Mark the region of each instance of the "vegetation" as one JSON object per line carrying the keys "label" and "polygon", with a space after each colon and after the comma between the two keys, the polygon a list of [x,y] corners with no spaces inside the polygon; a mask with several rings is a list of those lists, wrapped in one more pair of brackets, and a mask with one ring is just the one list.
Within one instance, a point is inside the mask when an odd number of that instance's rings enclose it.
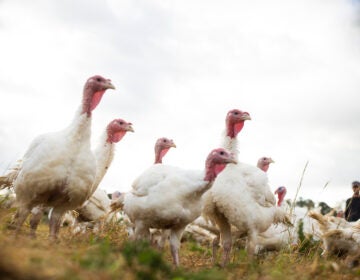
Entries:
{"label": "vegetation", "polygon": [[182,266],[177,269],[173,267],[168,246],[164,251],[158,251],[145,242],[132,242],[128,240],[126,230],[122,225],[114,224],[105,228],[101,232],[96,234],[89,232],[83,235],[73,236],[66,227],[61,229],[59,242],[52,244],[47,240],[48,232],[47,224],[42,223],[38,231],[37,239],[28,238],[29,227],[27,223],[23,228],[23,232],[15,239],[13,230],[8,227],[15,209],[0,209],[0,246],[1,250],[0,267],[0,274],[2,279],[65,279],[69,280],[92,279],[171,279],[175,280],[190,279],[198,280],[205,279],[215,280],[220,279],[333,279],[360,279],[360,267],[350,268],[340,259],[334,257],[326,260],[321,257],[321,247],[319,242],[315,242],[311,237],[307,237],[299,231],[300,240],[298,245],[287,248],[280,252],[270,252],[249,260],[243,248],[233,248],[231,262],[225,269],[211,263],[211,245],[200,245],[190,240],[183,242],[180,254]]}

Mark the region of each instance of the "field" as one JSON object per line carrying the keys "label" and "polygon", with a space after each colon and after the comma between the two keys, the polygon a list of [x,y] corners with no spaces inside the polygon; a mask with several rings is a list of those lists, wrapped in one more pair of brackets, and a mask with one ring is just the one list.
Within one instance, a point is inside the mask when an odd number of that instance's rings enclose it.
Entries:
{"label": "field", "polygon": [[168,246],[161,252],[142,242],[135,243],[128,240],[125,228],[121,225],[115,224],[104,228],[102,232],[96,234],[89,232],[85,234],[73,236],[66,227],[61,229],[59,242],[51,244],[48,240],[48,228],[45,222],[39,227],[37,239],[28,238],[29,224],[24,224],[22,233],[15,239],[13,230],[8,227],[15,209],[0,209],[0,223],[1,227],[0,238],[1,257],[0,262],[0,279],[7,279],[106,279],[211,279],[330,279],[360,279],[360,267],[350,268],[344,260],[335,257],[325,260],[320,256],[321,252],[320,244],[306,240],[298,246],[278,252],[269,252],[249,261],[245,252],[242,248],[233,248],[231,263],[225,268],[221,268],[217,265],[213,266],[211,262],[211,249],[209,245],[200,245],[190,240],[184,241],[181,247],[180,255],[182,266],[177,269],[173,267]]}

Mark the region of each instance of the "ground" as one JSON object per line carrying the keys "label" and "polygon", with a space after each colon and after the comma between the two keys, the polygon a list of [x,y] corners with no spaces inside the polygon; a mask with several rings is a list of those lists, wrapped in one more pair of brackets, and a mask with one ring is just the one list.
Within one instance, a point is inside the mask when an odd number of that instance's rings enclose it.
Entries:
{"label": "ground", "polygon": [[116,223],[104,228],[101,232],[95,234],[90,232],[80,235],[73,235],[67,227],[61,228],[59,241],[55,243],[48,242],[48,226],[44,220],[39,227],[36,240],[28,237],[29,229],[28,222],[24,225],[21,233],[16,238],[13,231],[9,226],[15,209],[0,209],[0,273],[1,279],[103,279],[219,279],[328,279],[360,279],[360,267],[350,268],[345,261],[336,257],[325,259],[321,257],[321,244],[312,242],[304,243],[297,247],[287,248],[280,252],[270,252],[249,260],[243,248],[233,248],[231,262],[226,268],[220,268],[218,264],[212,265],[211,260],[211,248],[209,244],[201,245],[189,240],[183,242],[180,250],[181,267],[177,269],[173,267],[168,246],[162,251],[153,248],[145,242],[129,242],[125,227]]}

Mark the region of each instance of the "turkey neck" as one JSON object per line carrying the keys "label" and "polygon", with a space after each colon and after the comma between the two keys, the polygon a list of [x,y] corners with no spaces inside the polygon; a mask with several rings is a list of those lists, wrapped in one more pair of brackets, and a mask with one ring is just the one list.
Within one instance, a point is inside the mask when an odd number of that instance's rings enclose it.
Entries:
{"label": "turkey neck", "polygon": [[201,195],[206,191],[211,188],[211,187],[217,176],[226,166],[226,164],[218,164],[211,162],[207,162],[206,165],[204,181],[204,186],[197,191],[196,193],[200,195]]}
{"label": "turkey neck", "polygon": [[66,140],[72,144],[70,145],[77,146],[78,149],[74,149],[76,150],[80,150],[84,148],[88,148],[90,150],[91,127],[92,120],[91,115],[89,116],[85,113],[80,114],[79,112],[75,117],[70,125],[67,129],[68,133],[67,134],[67,138]]}
{"label": "turkey neck", "polygon": [[223,144],[221,146],[231,152],[234,156],[237,161],[238,159],[238,152],[239,154],[238,145],[238,141],[236,137],[233,138],[228,136],[225,136],[223,140]]}
{"label": "turkey neck", "polygon": [[108,134],[105,131],[102,136],[101,140],[94,152],[97,164],[96,173],[96,177],[93,185],[92,188],[91,194],[93,194],[102,180],[111,164],[114,157],[115,149],[115,144],[112,142],[107,141]]}
{"label": "turkey neck", "polygon": [[238,152],[239,154],[237,136],[238,134],[242,129],[244,125],[244,121],[243,121],[239,123],[231,123],[227,121],[226,124],[226,128],[224,134],[222,147],[226,149],[232,153],[235,157],[236,161],[238,158]]}
{"label": "turkey neck", "polygon": [[162,160],[163,158],[170,148],[165,148],[167,149],[156,149],[155,152],[155,159],[154,164],[162,164]]}

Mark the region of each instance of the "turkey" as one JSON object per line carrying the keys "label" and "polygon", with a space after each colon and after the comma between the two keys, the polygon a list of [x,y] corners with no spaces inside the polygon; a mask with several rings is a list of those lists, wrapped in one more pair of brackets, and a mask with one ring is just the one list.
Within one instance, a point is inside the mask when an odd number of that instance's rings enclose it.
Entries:
{"label": "turkey", "polygon": [[133,182],[132,187],[132,191],[131,191],[134,195],[141,196],[147,195],[149,187],[153,186],[155,184],[163,178],[164,174],[166,174],[169,167],[161,163],[163,158],[171,147],[176,147],[175,142],[174,144],[173,140],[163,137],[157,140],[155,144],[155,161],[153,166],[148,169]]}
{"label": "turkey", "polygon": [[[268,207],[272,207],[275,205],[276,201],[275,197],[270,188],[268,184],[268,178],[265,172],[256,166],[240,162],[236,167],[238,173],[239,171],[249,187],[248,189],[255,201],[263,206]],[[246,120],[251,120],[249,113],[236,109],[228,111],[225,121],[226,126],[221,146],[230,151],[235,155],[237,159],[239,153],[238,150],[238,144],[237,135],[242,129]],[[230,166],[225,169],[231,168],[231,164]]]}
{"label": "turkey", "polygon": [[[115,150],[115,144],[123,138],[127,132],[134,132],[132,124],[122,119],[113,119],[107,126],[94,152],[96,160],[96,178],[91,187],[90,195],[94,194],[97,188],[110,166],[114,156]],[[92,201],[91,197],[80,207],[75,210],[79,214],[77,220],[75,216],[75,221],[81,221],[81,219],[85,221],[93,221],[94,217],[99,218],[99,212],[101,208],[97,207],[102,204],[105,205],[107,202],[102,196],[98,197],[103,193],[98,193],[96,198],[95,196]],[[32,217],[30,222],[31,230],[31,236],[35,236],[35,232],[42,215],[43,207],[39,206],[31,211]],[[73,226],[80,226],[75,222]],[[98,203],[93,202],[98,200]]]}
{"label": "turkey", "polygon": [[[290,228],[286,225],[282,224],[272,224],[267,230],[263,232],[258,234],[257,239],[256,250],[255,248],[256,253],[260,253],[264,251],[272,251],[276,250],[277,251],[288,246],[293,243],[294,236],[296,233],[294,228]],[[278,197],[277,207],[281,207],[285,211],[289,211],[289,207],[283,203],[287,190],[285,186],[280,186],[274,192]]]}
{"label": "turkey", "polygon": [[[166,155],[170,148],[176,148],[176,145],[173,140],[165,137],[161,137],[156,140],[154,148],[155,156],[154,164],[155,168],[153,169],[161,168],[163,167],[162,162],[164,156]],[[152,172],[153,166],[146,171],[144,175],[139,176],[132,185],[132,194],[139,196],[143,196],[147,194],[148,190],[148,185],[145,185],[150,183],[148,179],[149,175]],[[111,204],[112,212],[124,209],[123,208],[123,204],[126,193],[122,194],[118,194],[115,199],[115,196]],[[155,233],[152,239],[152,243],[157,244],[159,248],[162,248],[167,238],[167,233],[162,234],[161,229],[159,232],[159,238],[156,237],[157,240],[155,240]],[[131,233],[133,232],[133,225],[128,221],[128,232]]]}
{"label": "turkey", "polygon": [[124,137],[127,132],[134,132],[134,130],[131,123],[126,121],[122,119],[115,119],[107,125],[106,129],[101,138],[98,145],[94,152],[97,164],[96,173],[96,177],[91,189],[91,193],[94,193],[97,188],[105,175],[112,162],[114,157],[116,144]]}
{"label": "turkey", "polygon": [[[213,253],[212,262],[214,262],[216,254],[220,241],[220,233],[217,227],[210,222],[206,220],[201,216],[188,226],[186,229],[196,240],[200,240],[204,239],[207,240],[212,239]],[[261,169],[262,171],[267,172],[271,163],[274,163],[273,159],[269,157],[260,157],[257,163],[257,167]],[[238,231],[236,227],[232,226],[232,239],[234,240],[243,238],[244,234]],[[201,231],[196,229],[201,228]]]}
{"label": "turkey", "polygon": [[201,213],[201,207],[200,198],[211,186],[218,173],[222,171],[228,163],[236,163],[233,155],[222,148],[212,150],[206,160],[205,171],[191,170],[182,169],[177,167],[168,166],[168,172],[156,182],[152,179],[153,185],[148,187],[148,193],[144,196],[137,196],[131,193],[127,194],[124,199],[124,211],[135,225],[135,239],[149,239],[149,228],[170,229],[170,247],[174,265],[179,266],[179,250],[181,237],[186,226],[198,217]]}
{"label": "turkey", "polygon": [[[100,218],[107,214],[110,209],[110,200],[104,190],[97,191],[98,186],[109,168],[113,159],[115,151],[115,144],[123,138],[127,132],[134,132],[134,130],[131,123],[121,119],[113,119],[107,126],[94,152],[97,164],[96,178],[91,189],[91,197],[80,207],[76,209],[78,216],[73,226],[74,227],[81,228],[83,222],[90,222],[95,223],[98,228],[101,219]],[[107,218],[111,220],[112,215]]]}
{"label": "turkey", "polygon": [[[177,148],[174,141],[165,137],[162,137],[157,139],[154,146],[155,158],[154,165],[148,169],[133,182],[132,186],[132,190],[131,192],[135,195],[139,196],[143,196],[147,194],[148,187],[156,183],[156,180],[160,180],[161,178],[156,177],[157,174],[154,176],[151,175],[153,169],[156,170],[161,169],[159,170],[168,168],[164,165],[162,165],[162,160],[171,147]],[[111,205],[112,211],[122,210],[123,206],[124,198],[127,193],[119,193],[114,196]],[[149,177],[153,178],[153,181],[149,181]]]}
{"label": "turkey", "polygon": [[57,238],[60,226],[61,216],[68,210],[75,209],[80,206],[90,197],[92,189],[91,188],[96,178],[96,160],[90,148],[91,126],[92,112],[98,105],[107,89],[115,89],[111,81],[100,76],[96,75],[87,80],[84,87],[81,105],[70,125],[63,130],[56,132],[41,135],[34,139],[22,159],[22,166],[14,182],[14,186],[18,208],[17,215],[16,234],[18,233],[22,225],[32,209],[37,206],[54,207],[53,211],[49,224],[49,237],[53,240]]}
{"label": "turkey", "polygon": [[[285,211],[275,205],[276,201],[275,197],[268,184],[268,179],[266,173],[257,167],[239,162],[236,164],[229,164],[219,175],[214,182],[212,187],[206,194],[204,198],[204,207],[203,216],[219,227],[224,252],[221,266],[225,266],[229,260],[232,243],[232,232],[231,225],[235,226],[241,234],[247,235],[247,252],[250,257],[255,254],[255,247],[258,234],[268,229],[271,224],[283,222],[290,225],[290,221]],[[226,134],[222,145],[232,152],[237,154],[237,141],[236,136],[241,129],[235,129],[244,126],[233,126],[231,120],[232,116],[237,115],[243,112],[237,110],[232,110],[227,114],[226,123]]]}
{"label": "turkey", "polygon": [[165,137],[162,137],[158,139],[157,140],[154,147],[155,153],[155,159],[154,164],[161,164],[163,158],[169,150],[171,147],[176,148],[176,146],[172,139],[169,139]]}

